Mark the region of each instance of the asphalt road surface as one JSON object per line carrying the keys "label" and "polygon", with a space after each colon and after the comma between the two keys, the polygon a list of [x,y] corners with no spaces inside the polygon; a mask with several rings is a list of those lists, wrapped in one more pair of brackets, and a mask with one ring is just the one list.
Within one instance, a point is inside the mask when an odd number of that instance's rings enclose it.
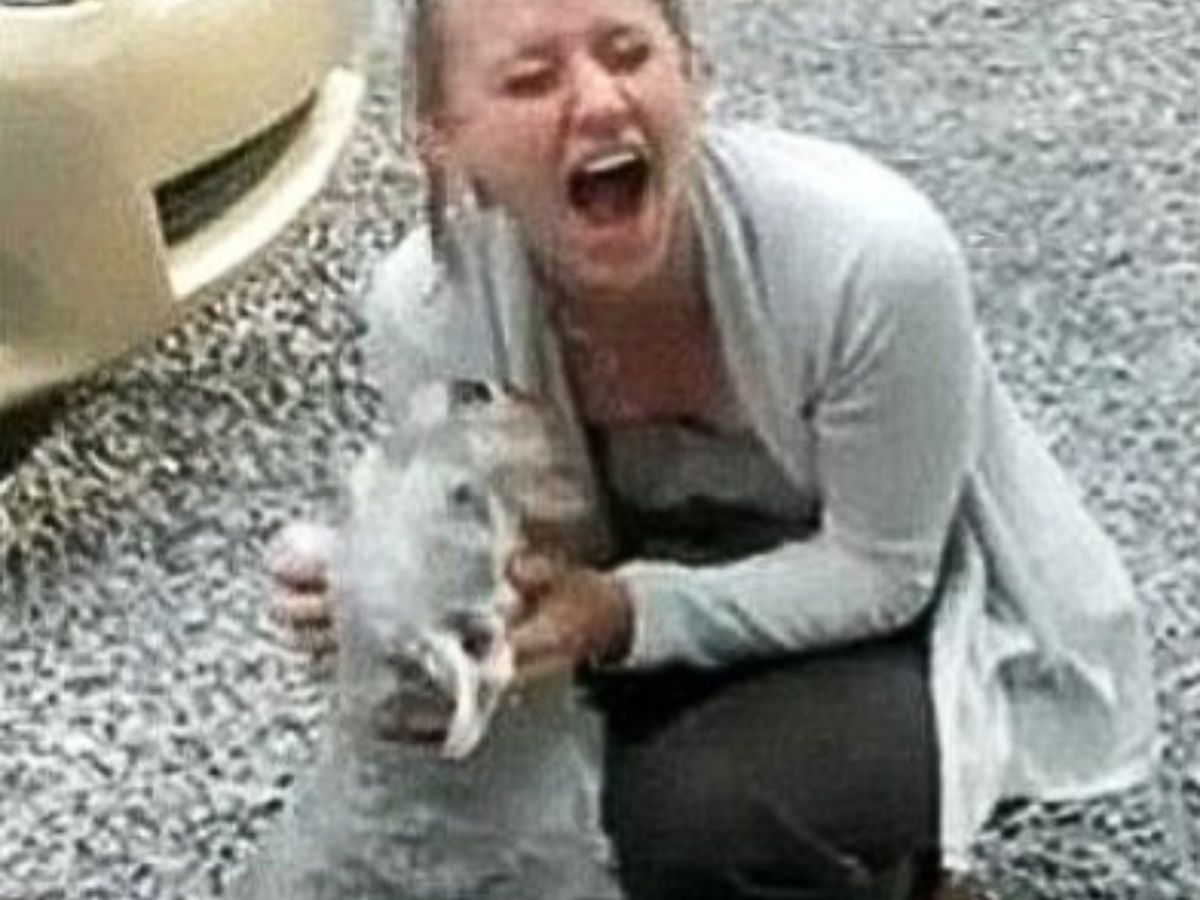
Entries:
{"label": "asphalt road surface", "polygon": [[[385,14],[372,63],[374,84],[355,140],[327,191],[264,259],[206,299],[182,328],[68,394],[49,431],[0,486],[0,900],[217,897],[294,794],[327,709],[329,677],[282,647],[263,613],[260,553],[276,527],[297,515],[321,515],[372,429],[376,397],[363,371],[354,307],[374,262],[414,221],[416,176],[398,141],[397,35]],[[1200,396],[1200,6],[1189,0],[708,0],[717,115],[759,118],[858,144],[904,171],[944,209],[968,251],[988,340],[1023,409],[1038,424],[1124,550],[1146,605],[1160,675],[1163,749],[1160,778],[1140,791],[1087,804],[1018,805],[1000,812],[977,849],[977,869],[1007,898],[1131,900],[1200,897],[1196,853],[1200,829]]]}

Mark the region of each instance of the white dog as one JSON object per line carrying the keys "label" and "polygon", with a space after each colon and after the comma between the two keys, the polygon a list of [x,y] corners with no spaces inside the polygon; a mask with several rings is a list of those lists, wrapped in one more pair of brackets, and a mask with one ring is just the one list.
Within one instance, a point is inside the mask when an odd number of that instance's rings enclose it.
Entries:
{"label": "white dog", "polygon": [[519,702],[507,702],[513,660],[505,629],[515,602],[502,575],[507,556],[538,532],[539,550],[555,543],[571,554],[601,555],[607,545],[583,448],[571,446],[536,404],[490,384],[459,382],[425,389],[412,400],[408,425],[366,458],[352,480],[349,515],[333,541],[325,544],[338,641],[338,711],[312,783],[234,896],[259,900],[339,898],[362,900],[605,900],[619,896],[608,868],[596,807],[593,721],[576,703],[566,680],[533,686]]}

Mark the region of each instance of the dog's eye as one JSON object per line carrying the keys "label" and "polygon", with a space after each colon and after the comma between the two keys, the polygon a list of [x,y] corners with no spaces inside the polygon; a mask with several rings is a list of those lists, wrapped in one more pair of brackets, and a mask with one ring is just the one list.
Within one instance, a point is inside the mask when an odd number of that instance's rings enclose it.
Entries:
{"label": "dog's eye", "polygon": [[457,636],[458,640],[464,651],[469,657],[477,661],[485,659],[492,651],[498,635],[494,626],[490,621],[471,612],[457,612],[450,615],[447,620],[447,625]]}
{"label": "dog's eye", "polygon": [[483,660],[490,654],[494,641],[494,634],[491,629],[475,628],[461,632],[460,637],[461,645],[468,656],[476,660]]}
{"label": "dog's eye", "polygon": [[452,510],[457,514],[469,516],[480,521],[487,521],[489,515],[487,498],[482,491],[469,481],[463,481],[454,485],[449,492],[449,500]]}
{"label": "dog's eye", "polygon": [[483,405],[493,401],[493,393],[491,387],[485,382],[466,380],[455,380],[451,386],[452,402],[457,406]]}
{"label": "dog's eye", "polygon": [[469,483],[464,482],[454,485],[450,492],[450,498],[453,505],[460,506],[465,506],[470,505],[476,501],[477,497],[476,493],[473,488]]}

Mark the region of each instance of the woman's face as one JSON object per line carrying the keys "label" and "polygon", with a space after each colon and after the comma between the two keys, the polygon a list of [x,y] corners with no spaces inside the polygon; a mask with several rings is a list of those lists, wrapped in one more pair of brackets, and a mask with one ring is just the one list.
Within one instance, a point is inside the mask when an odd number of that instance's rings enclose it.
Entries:
{"label": "woman's face", "polygon": [[447,0],[442,19],[444,97],[431,125],[434,147],[493,201],[504,205],[520,223],[540,261],[566,291],[595,296],[623,296],[648,283],[668,265],[673,232],[685,219],[686,185],[699,107],[698,91],[689,76],[684,51],[657,6],[648,0]]}

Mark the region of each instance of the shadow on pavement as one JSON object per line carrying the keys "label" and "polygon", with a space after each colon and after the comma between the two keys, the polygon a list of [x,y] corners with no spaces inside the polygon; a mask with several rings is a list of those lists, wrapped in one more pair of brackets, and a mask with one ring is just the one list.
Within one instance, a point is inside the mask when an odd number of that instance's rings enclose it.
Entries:
{"label": "shadow on pavement", "polygon": [[0,479],[7,477],[28,454],[41,437],[45,435],[53,425],[65,405],[60,395],[50,394],[25,401],[10,409],[0,411]]}

